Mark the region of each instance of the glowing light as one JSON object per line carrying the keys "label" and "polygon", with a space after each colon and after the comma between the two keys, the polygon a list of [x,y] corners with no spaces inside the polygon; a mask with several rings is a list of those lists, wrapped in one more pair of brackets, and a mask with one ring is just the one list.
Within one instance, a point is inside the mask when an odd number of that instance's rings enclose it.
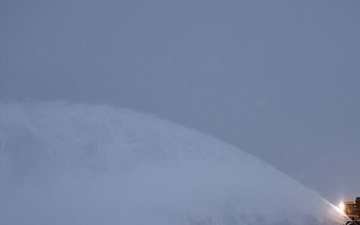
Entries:
{"label": "glowing light", "polygon": [[345,206],[343,202],[340,202],[338,206],[334,206],[333,204],[333,207],[334,209],[341,214],[346,216],[346,214],[344,212]]}
{"label": "glowing light", "polygon": [[339,204],[338,208],[342,210],[342,212],[345,208],[345,206],[343,202],[339,203]]}

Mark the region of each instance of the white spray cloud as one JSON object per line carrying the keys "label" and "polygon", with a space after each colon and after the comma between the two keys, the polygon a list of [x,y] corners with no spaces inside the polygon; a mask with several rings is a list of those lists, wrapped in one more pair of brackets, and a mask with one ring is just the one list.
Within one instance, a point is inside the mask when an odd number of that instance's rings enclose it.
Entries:
{"label": "white spray cloud", "polygon": [[181,224],[196,225],[275,224],[335,224],[340,217],[334,211],[331,205],[298,183],[266,164],[234,147],[228,145],[211,137],[159,119],[125,110],[102,106],[56,102],[52,103],[26,103],[6,104],[0,105],[0,224],[25,224],[29,225],[48,224],[61,225],[65,224],[88,225],[96,224],[157,225]]}

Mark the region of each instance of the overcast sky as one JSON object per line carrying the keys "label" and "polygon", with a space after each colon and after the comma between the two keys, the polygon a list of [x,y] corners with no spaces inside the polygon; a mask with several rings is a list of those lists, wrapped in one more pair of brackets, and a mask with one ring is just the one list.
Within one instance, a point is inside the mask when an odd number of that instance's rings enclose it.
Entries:
{"label": "overcast sky", "polygon": [[48,0],[0,0],[0,98],[1,102],[49,100],[109,104],[158,116],[211,135],[256,156],[331,200],[336,200],[342,197],[351,199],[360,194],[360,177],[358,161],[360,147],[360,1],[314,0],[254,0],[205,1],[195,0],[67,0],[62,1]]}

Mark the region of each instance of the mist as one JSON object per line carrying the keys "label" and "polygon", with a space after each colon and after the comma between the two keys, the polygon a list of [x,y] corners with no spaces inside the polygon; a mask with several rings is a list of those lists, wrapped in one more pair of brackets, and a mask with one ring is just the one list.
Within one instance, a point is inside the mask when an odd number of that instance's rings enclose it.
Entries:
{"label": "mist", "polygon": [[195,225],[230,224],[335,224],[343,219],[327,201],[284,174],[258,159],[216,139],[193,130],[147,115],[137,113],[129,110],[101,105],[73,104],[62,102],[53,102],[31,103],[23,103],[1,104],[0,109],[0,203],[0,223],[13,225],[62,224],[147,224],[151,225],[170,224]]}

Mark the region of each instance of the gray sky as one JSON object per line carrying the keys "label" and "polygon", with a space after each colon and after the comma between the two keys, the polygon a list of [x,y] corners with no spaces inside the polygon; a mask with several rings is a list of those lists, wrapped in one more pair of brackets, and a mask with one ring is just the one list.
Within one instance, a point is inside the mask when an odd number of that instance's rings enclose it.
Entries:
{"label": "gray sky", "polygon": [[356,159],[360,151],[360,25],[360,1],[356,0],[254,1],[235,0],[231,1],[161,0],[150,1],[140,0],[88,0],[40,1],[0,0],[0,100],[4,102],[31,100],[66,100],[72,102],[105,103],[159,116],[214,136],[260,158],[331,200],[337,200],[341,197],[352,198],[360,194],[360,175]]}

